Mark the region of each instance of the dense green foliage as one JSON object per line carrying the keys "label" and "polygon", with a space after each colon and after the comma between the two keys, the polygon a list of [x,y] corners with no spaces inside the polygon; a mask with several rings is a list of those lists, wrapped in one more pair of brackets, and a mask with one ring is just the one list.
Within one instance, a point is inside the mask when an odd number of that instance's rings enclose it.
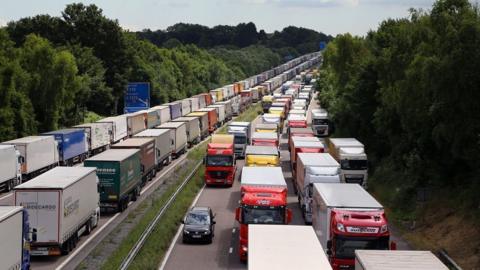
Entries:
{"label": "dense green foliage", "polygon": [[434,5],[430,13],[412,10],[410,18],[384,21],[377,31],[369,33],[365,38],[353,37],[347,34],[338,36],[328,46],[324,54],[325,68],[322,72],[319,83],[321,104],[328,109],[338,128],[335,136],[353,136],[365,143],[373,168],[372,188],[388,187],[387,205],[395,205],[396,209],[409,211],[415,208],[416,192],[418,188],[428,188],[434,192],[448,189],[460,207],[477,209],[479,205],[478,196],[480,185],[478,179],[480,160],[480,113],[478,107],[480,92],[480,14],[467,0],[439,0]]}
{"label": "dense green foliage", "polygon": [[260,45],[270,49],[287,60],[290,58],[318,50],[320,41],[330,41],[332,37],[315,31],[310,29],[292,26],[287,27],[280,31],[276,31],[272,34],[268,34],[263,30],[258,31],[254,23],[250,22],[248,23],[241,23],[236,26],[219,25],[211,28],[202,25],[194,24],[179,23],[169,27],[165,30],[160,30],[152,31],[148,29],[138,32],[139,36],[146,39],[159,46],[173,46],[181,44],[194,44],[203,48],[211,48],[221,46],[227,46],[241,48],[256,45]]}

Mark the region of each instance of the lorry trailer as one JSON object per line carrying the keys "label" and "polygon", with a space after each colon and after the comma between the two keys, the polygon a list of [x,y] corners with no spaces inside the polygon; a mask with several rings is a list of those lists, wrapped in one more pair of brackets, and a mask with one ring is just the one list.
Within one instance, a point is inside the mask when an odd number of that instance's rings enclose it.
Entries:
{"label": "lorry trailer", "polygon": [[20,153],[20,159],[23,161],[21,167],[22,181],[26,181],[51,169],[58,165],[59,159],[57,144],[53,136],[30,136],[26,137],[20,138],[14,140],[3,142],[2,145],[14,145],[16,150]]}
{"label": "lorry trailer", "polygon": [[207,112],[208,114],[208,120],[209,130],[210,134],[214,132],[216,129],[218,125],[218,119],[217,110],[214,108],[203,108],[197,111],[198,112]]}
{"label": "lorry trailer", "polygon": [[7,269],[30,270],[30,250],[29,248],[31,240],[31,235],[34,239],[37,235],[30,230],[28,213],[23,207],[17,206],[0,206],[0,237],[1,241],[0,246],[0,255],[1,269]]}
{"label": "lorry trailer", "polygon": [[16,150],[14,145],[0,145],[0,188],[7,192],[17,185],[21,184],[22,180],[21,169],[21,159],[19,151]]}
{"label": "lorry trailer", "polygon": [[167,105],[160,105],[152,108],[149,110],[155,110],[159,116],[159,124],[157,125],[160,125],[167,122],[171,120],[170,107]]}
{"label": "lorry trailer", "polygon": [[186,123],[184,122],[168,122],[166,123],[156,127],[158,129],[166,129],[170,130],[170,132],[172,155],[173,158],[177,158],[181,155],[186,152],[187,148],[188,139],[187,138]]}
{"label": "lorry trailer", "polygon": [[172,102],[163,104],[164,106],[168,106],[170,110],[170,120],[172,120],[182,116],[182,103],[178,101],[176,102]]}
{"label": "lorry trailer", "polygon": [[[82,162],[89,155],[89,151],[87,143],[86,134],[83,129],[64,129],[62,130],[54,131],[41,134],[44,136],[53,136],[57,144],[59,159],[59,164],[63,166],[72,166],[73,164]],[[110,143],[109,137],[107,142]]]}
{"label": "lorry trailer", "polygon": [[142,185],[145,185],[146,182],[152,180],[156,173],[156,153],[155,140],[152,138],[135,138],[133,137],[118,143],[111,146],[112,149],[138,149],[140,154],[140,158],[142,175]]}
{"label": "lorry trailer", "polygon": [[110,140],[110,143],[113,144],[127,137],[128,137],[127,119],[125,115],[118,115],[120,116],[107,117],[96,122],[101,123],[108,123],[111,127],[109,128],[113,131],[112,132]]}
{"label": "lorry trailer", "polygon": [[111,143],[112,126],[108,123],[97,122],[95,123],[88,123],[80,125],[75,126],[75,128],[79,128],[83,129],[86,135],[86,139],[88,147],[89,155],[94,155],[103,151],[107,149]]}
{"label": "lorry trailer", "polygon": [[389,246],[390,234],[387,219],[382,205],[358,184],[332,183],[314,183],[312,207],[312,225],[320,242],[325,249],[334,270],[347,269],[351,269],[354,267],[355,255],[355,250],[362,249],[389,250]]}
{"label": "lorry trailer", "polygon": [[248,145],[245,152],[245,166],[271,166],[275,167],[280,165],[280,153],[278,147],[274,146],[262,146]]}
{"label": "lorry trailer", "polygon": [[133,113],[130,113],[126,115],[127,119],[127,123],[128,133],[129,136],[132,136],[146,129],[146,123],[145,114],[141,112],[137,112]]}
{"label": "lorry trailer", "polygon": [[271,132],[254,132],[252,135],[252,145],[257,146],[273,146],[278,148],[279,146],[279,138],[277,133]]}
{"label": "lorry trailer", "polygon": [[264,132],[271,133],[271,132],[279,134],[278,133],[278,125],[276,124],[270,124],[260,123],[255,125],[255,132]]}
{"label": "lorry trailer", "polygon": [[100,207],[104,210],[113,209],[120,212],[124,211],[131,200],[135,201],[139,195],[141,189],[142,175],[140,157],[140,151],[137,149],[110,149],[84,161],[84,167],[93,167],[97,168],[97,175],[99,179],[100,201]]}
{"label": "lorry trailer", "polygon": [[263,270],[267,269],[286,270],[296,269],[299,270],[330,270],[332,269],[328,260],[323,251],[323,248],[318,240],[312,227],[308,226],[299,226],[291,225],[277,226],[259,225],[251,224],[248,229],[248,270]]}
{"label": "lorry trailer", "polygon": [[431,251],[420,251],[400,250],[396,251],[378,250],[355,250],[355,270],[396,270],[400,269],[405,270],[448,270],[449,268],[444,265]]}
{"label": "lorry trailer", "polygon": [[55,256],[68,254],[76,245],[83,234],[88,234],[97,226],[100,215],[99,200],[97,185],[98,181],[95,168],[79,167],[58,167],[14,188],[14,201],[16,206],[23,206],[28,213],[30,226],[37,236],[31,242],[31,256]]}
{"label": "lorry trailer", "polygon": [[176,119],[171,122],[181,122],[185,123],[187,136],[188,147],[192,147],[194,145],[199,143],[201,139],[200,128],[200,123],[199,118],[195,117],[180,117]]}
{"label": "lorry trailer", "polygon": [[166,129],[148,129],[135,135],[134,138],[153,138],[155,141],[155,146],[156,152],[155,158],[156,170],[159,171],[165,166],[169,164],[172,159],[171,155],[170,138],[170,131]]}
{"label": "lorry trailer", "polygon": [[201,140],[205,139],[209,134],[209,127],[208,112],[201,112],[197,111],[187,115],[187,117],[197,117],[199,120],[200,132]]}
{"label": "lorry trailer", "polygon": [[206,108],[215,108],[217,115],[218,122],[217,123],[217,128],[218,128],[224,124],[227,120],[226,115],[226,106],[222,104],[215,103],[214,105],[211,105]]}

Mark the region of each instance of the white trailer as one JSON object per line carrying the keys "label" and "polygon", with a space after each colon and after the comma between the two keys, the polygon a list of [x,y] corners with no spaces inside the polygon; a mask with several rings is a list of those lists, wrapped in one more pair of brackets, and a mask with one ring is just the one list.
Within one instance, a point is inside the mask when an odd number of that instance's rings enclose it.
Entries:
{"label": "white trailer", "polygon": [[248,227],[248,270],[263,270],[267,269],[286,270],[331,270],[332,268],[323,250],[323,248],[317,238],[312,227],[306,226],[284,225],[280,226],[262,225],[250,224]]}
{"label": "white trailer", "polygon": [[0,188],[7,192],[11,190],[15,186],[21,183],[22,178],[21,175],[21,164],[19,159],[20,153],[16,150],[14,145],[0,145]]}
{"label": "white trailer", "polygon": [[24,260],[23,256],[29,254],[24,254],[23,250],[25,246],[24,239],[24,225],[23,208],[18,206],[0,206],[0,269],[10,270],[17,269],[25,269],[26,265],[22,265]]}
{"label": "white trailer", "polygon": [[16,150],[19,151],[21,158],[23,162],[21,166],[22,180],[24,181],[32,178],[58,165],[59,159],[57,145],[54,136],[30,136],[4,142],[1,144],[14,145]]}
{"label": "white trailer", "polygon": [[190,147],[191,147],[195,144],[199,143],[201,138],[200,129],[200,122],[198,117],[180,117],[180,118],[173,119],[172,122],[184,122],[186,125],[187,139],[189,146]]}
{"label": "white trailer", "polygon": [[194,112],[198,110],[199,108],[199,98],[197,97],[193,97],[186,99],[189,100],[190,104],[191,112]]}
{"label": "white trailer", "polygon": [[397,250],[393,251],[381,250],[356,250],[355,253],[356,258],[355,261],[355,270],[433,270],[448,270],[449,268],[444,265],[431,251],[423,251]]}
{"label": "white trailer", "polygon": [[101,123],[109,123],[111,126],[112,134],[110,144],[113,144],[122,140],[126,138],[128,135],[127,120],[126,115],[121,115],[117,116],[114,116],[105,118],[98,121],[96,122]]}
{"label": "white trailer", "polygon": [[149,110],[156,110],[158,115],[159,115],[160,123],[161,124],[165,123],[171,120],[170,108],[169,106],[161,105],[160,105],[158,106],[153,107]]}
{"label": "white trailer", "polygon": [[134,137],[138,137],[155,138],[156,157],[156,161],[157,171],[161,170],[164,165],[168,165],[171,161],[171,151],[170,130],[166,129],[147,129],[135,135]]}
{"label": "white trailer", "polygon": [[180,101],[182,110],[181,112],[183,113],[180,115],[184,116],[190,113],[191,113],[191,109],[190,100],[186,99],[184,99]]}
{"label": "white trailer", "polygon": [[226,120],[226,106],[222,104],[214,104],[216,105],[211,105],[206,108],[215,108],[217,113],[217,120],[218,126],[224,125],[223,124]]}
{"label": "white trailer", "polygon": [[86,136],[88,147],[90,154],[95,154],[103,151],[107,149],[111,142],[111,135],[113,132],[112,125],[108,123],[97,122],[95,123],[88,123],[75,126],[75,128],[80,128],[84,129]]}
{"label": "white trailer", "polygon": [[241,96],[237,95],[238,96],[234,96],[231,98],[232,104],[232,113],[234,116],[238,116],[241,112]]}
{"label": "white trailer", "polygon": [[306,224],[310,224],[312,219],[311,205],[313,190],[313,183],[340,183],[340,165],[329,153],[298,153],[296,165],[297,167],[295,171],[296,175],[294,177],[294,187],[298,194],[298,198],[304,219]]}
{"label": "white trailer", "polygon": [[241,175],[241,186],[247,186],[270,187],[278,187],[287,189],[287,184],[284,177],[281,167],[243,167]]}
{"label": "white trailer", "polygon": [[134,112],[136,113],[131,113],[126,115],[127,117],[128,136],[132,136],[146,129],[146,121],[145,114],[141,112]]}
{"label": "white trailer", "polygon": [[186,152],[188,139],[187,140],[186,123],[184,122],[168,122],[156,127],[158,129],[166,129],[170,130],[170,142],[172,154],[173,157],[176,158]]}
{"label": "white trailer", "polygon": [[99,199],[99,194],[97,189],[98,181],[95,168],[83,167],[57,167],[25,183],[18,186],[14,189],[14,199],[15,205],[25,207],[29,216],[30,227],[37,232],[36,240],[31,243],[32,250],[30,254],[41,256],[68,254],[75,246],[81,235],[89,233],[97,225],[100,214]]}

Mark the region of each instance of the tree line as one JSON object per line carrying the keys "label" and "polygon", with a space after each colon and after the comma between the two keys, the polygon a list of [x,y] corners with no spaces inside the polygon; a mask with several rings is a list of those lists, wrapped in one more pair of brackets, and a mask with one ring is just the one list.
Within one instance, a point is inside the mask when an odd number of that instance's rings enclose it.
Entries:
{"label": "tree line", "polygon": [[369,32],[365,37],[358,37],[347,34],[339,35],[329,44],[324,52],[324,65],[318,85],[321,105],[327,109],[338,126],[335,136],[354,136],[365,144],[372,167],[371,185],[374,190],[383,187],[385,202],[399,211],[410,214],[415,208],[418,191],[425,188],[435,194],[448,194],[443,198],[456,202],[450,205],[455,209],[478,209],[480,185],[478,178],[480,170],[480,113],[479,109],[480,93],[480,17],[478,9],[466,0],[437,0],[430,11],[411,10],[409,18],[384,20],[377,30]]}

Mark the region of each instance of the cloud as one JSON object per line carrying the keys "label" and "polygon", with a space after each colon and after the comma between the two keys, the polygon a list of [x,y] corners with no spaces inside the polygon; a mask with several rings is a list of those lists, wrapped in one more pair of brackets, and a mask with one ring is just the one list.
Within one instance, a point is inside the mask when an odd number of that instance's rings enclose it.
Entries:
{"label": "cloud", "polygon": [[0,27],[3,27],[7,25],[7,20],[6,20],[2,18],[0,18]]}
{"label": "cloud", "polygon": [[242,0],[242,2],[249,4],[272,5],[276,5],[282,7],[293,7],[313,8],[336,7],[355,7],[359,5],[360,0]]}

